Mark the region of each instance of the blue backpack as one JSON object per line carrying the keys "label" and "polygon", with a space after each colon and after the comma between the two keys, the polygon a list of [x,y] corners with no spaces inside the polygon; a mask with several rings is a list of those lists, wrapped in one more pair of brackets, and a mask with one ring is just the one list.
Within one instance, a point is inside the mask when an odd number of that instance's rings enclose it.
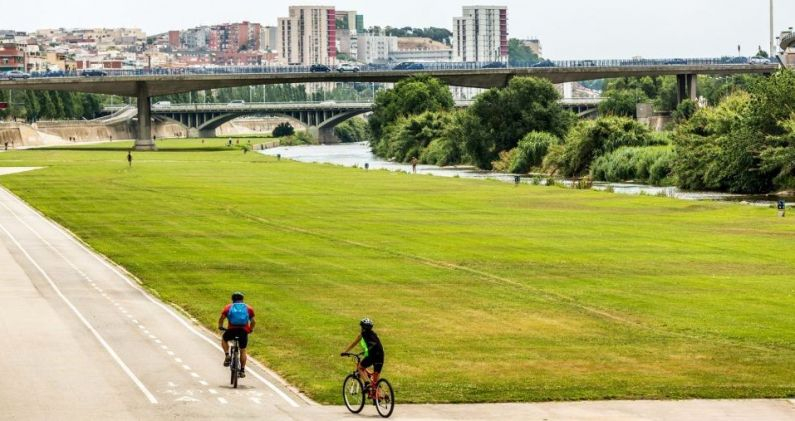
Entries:
{"label": "blue backpack", "polygon": [[248,306],[244,303],[235,303],[231,305],[231,306],[227,315],[228,320],[230,325],[239,326],[247,326],[250,320],[249,315]]}

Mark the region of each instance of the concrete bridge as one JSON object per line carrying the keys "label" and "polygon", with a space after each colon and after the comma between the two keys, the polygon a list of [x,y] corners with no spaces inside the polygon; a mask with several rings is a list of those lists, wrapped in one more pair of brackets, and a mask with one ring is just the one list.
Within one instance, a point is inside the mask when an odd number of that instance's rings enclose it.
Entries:
{"label": "concrete bridge", "polygon": [[[153,104],[151,113],[153,117],[176,121],[188,128],[189,137],[213,137],[217,128],[226,123],[240,117],[254,115],[284,116],[294,118],[306,126],[310,134],[321,143],[337,143],[333,128],[350,118],[372,111],[374,105],[372,102],[324,101],[316,102],[241,103],[168,104]],[[571,110],[581,116],[588,115],[596,110],[603,98],[572,98],[559,101],[562,107]],[[102,112],[114,115],[122,115],[129,119],[136,117],[136,108],[128,106],[106,106]],[[469,100],[457,100],[456,107],[468,107],[473,101]]]}
{"label": "concrete bridge", "polygon": [[419,74],[433,76],[452,86],[486,88],[506,86],[513,77],[524,76],[540,77],[558,83],[609,78],[675,75],[679,83],[679,98],[696,97],[696,75],[763,74],[768,74],[777,70],[778,65],[726,64],[717,59],[699,60],[662,61],[656,60],[626,61],[596,61],[550,62],[549,67],[501,68],[460,68],[461,63],[442,63],[416,71],[366,68],[362,71],[354,73],[313,73],[304,68],[256,68],[235,72],[214,69],[212,74],[189,74],[184,69],[178,74],[127,74],[122,72],[106,77],[35,78],[26,80],[0,81],[0,89],[19,89],[86,92],[136,97],[139,122],[136,150],[154,149],[151,133],[152,97],[193,91],[254,85],[325,82],[368,82],[391,83]]}

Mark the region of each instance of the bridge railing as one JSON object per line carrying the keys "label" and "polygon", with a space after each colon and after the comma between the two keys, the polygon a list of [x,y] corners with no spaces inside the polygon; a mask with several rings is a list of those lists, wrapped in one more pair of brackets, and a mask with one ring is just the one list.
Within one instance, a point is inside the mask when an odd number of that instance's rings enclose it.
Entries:
{"label": "bridge railing", "polygon": [[[413,73],[426,71],[499,69],[504,68],[567,68],[612,67],[661,66],[728,65],[749,64],[749,58],[739,56],[735,57],[705,58],[625,59],[546,60],[534,62],[513,63],[497,62],[416,62],[411,66],[404,64],[369,64],[357,65],[360,72],[404,71]],[[246,74],[292,74],[311,73],[311,67],[298,65],[258,65],[256,66],[218,66],[196,67],[102,70],[106,76],[160,76]],[[34,73],[30,76],[36,78],[53,77],[75,77],[83,75],[83,70],[63,73]]]}

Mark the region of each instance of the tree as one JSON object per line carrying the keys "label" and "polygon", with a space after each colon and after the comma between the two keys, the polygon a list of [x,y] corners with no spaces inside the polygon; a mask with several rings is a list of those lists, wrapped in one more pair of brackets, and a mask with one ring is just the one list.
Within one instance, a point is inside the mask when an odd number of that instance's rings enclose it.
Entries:
{"label": "tree", "polygon": [[355,117],[340,124],[334,128],[335,136],[343,143],[365,142],[370,140],[369,129],[367,122],[363,118]]}
{"label": "tree", "polygon": [[466,116],[461,119],[463,139],[460,139],[464,150],[471,161],[480,168],[489,169],[501,151],[507,151],[516,147],[520,139],[533,130],[547,132],[559,137],[564,137],[575,118],[573,114],[562,109],[558,103],[560,96],[554,86],[547,80],[530,77],[520,77],[510,80],[508,87],[491,89],[478,96],[466,112]]}
{"label": "tree", "polygon": [[527,46],[520,40],[511,38],[509,41],[509,62],[512,66],[516,66],[532,64],[539,62],[540,58]]}
{"label": "tree", "polygon": [[442,138],[451,120],[450,113],[429,111],[421,114],[401,118],[396,122],[388,127],[384,140],[372,148],[377,155],[401,162],[408,162],[413,158],[420,158],[427,147],[434,141]]}
{"label": "tree", "polygon": [[277,125],[272,132],[273,137],[277,138],[291,136],[295,133],[295,131],[291,124],[287,122],[282,122]]}
{"label": "tree", "polygon": [[603,115],[607,115],[637,118],[637,104],[645,102],[649,100],[644,91],[638,88],[633,89],[613,90],[609,92],[606,99],[599,104],[599,112]]}
{"label": "tree", "polygon": [[378,144],[383,141],[387,128],[401,118],[430,111],[435,112],[452,110],[455,104],[449,88],[438,80],[427,76],[417,76],[398,82],[392,90],[378,92],[372,114],[368,120],[373,140],[373,151],[384,150],[378,148]]}
{"label": "tree", "polygon": [[695,113],[698,109],[698,104],[695,100],[688,99],[681,102],[673,113],[672,115],[673,119],[676,123],[681,123],[686,121],[690,119]]}

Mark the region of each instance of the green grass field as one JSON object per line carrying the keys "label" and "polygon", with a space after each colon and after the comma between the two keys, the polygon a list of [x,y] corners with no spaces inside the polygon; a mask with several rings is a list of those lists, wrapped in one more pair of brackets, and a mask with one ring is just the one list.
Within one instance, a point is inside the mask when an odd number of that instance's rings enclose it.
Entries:
{"label": "green grass field", "polygon": [[350,364],[337,355],[356,335],[359,318],[371,316],[388,352],[384,375],[392,380],[401,402],[468,402],[638,398],[676,398],[795,397],[795,218],[776,218],[774,210],[724,203],[689,202],[657,197],[630,197],[600,192],[404,174],[298,163],[194,141],[157,141],[164,153],[134,153],[133,168],[126,167],[126,144],[117,143],[90,150],[36,150],[0,153],[0,166],[46,166],[39,171],[0,177],[1,183],[136,275],[149,288],[212,328],[231,291],[241,289],[258,312],[258,330],[252,338],[252,353],[320,402],[339,404],[339,385]]}

